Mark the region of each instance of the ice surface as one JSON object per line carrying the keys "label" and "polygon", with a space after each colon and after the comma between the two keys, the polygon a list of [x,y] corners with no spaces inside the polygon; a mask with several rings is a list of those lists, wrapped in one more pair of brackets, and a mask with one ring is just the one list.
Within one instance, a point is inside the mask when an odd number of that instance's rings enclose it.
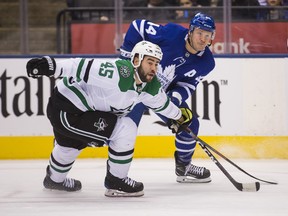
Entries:
{"label": "ice surface", "polygon": [[[264,180],[277,181],[278,185],[261,184],[259,192],[241,192],[237,190],[210,159],[195,159],[193,163],[210,168],[212,175],[212,182],[204,184],[180,184],[176,182],[173,159],[134,159],[128,176],[144,183],[145,196],[136,198],[109,198],[104,196],[104,183],[106,164],[105,159],[77,159],[68,176],[82,180],[82,191],[75,193],[50,191],[44,190],[42,184],[48,160],[0,160],[0,216],[104,216],[161,216],[184,215],[207,216],[288,216],[288,160],[242,160],[238,159],[233,161],[249,173]],[[231,166],[224,161],[220,160],[222,164],[238,182],[247,183],[257,181]]]}

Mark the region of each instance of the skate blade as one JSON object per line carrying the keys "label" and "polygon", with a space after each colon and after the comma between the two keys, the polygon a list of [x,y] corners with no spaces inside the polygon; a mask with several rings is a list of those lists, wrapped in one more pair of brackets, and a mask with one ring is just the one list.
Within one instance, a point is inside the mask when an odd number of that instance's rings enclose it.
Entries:
{"label": "skate blade", "polygon": [[207,183],[211,182],[211,178],[210,177],[202,179],[199,179],[188,176],[177,176],[176,181],[179,183]]}
{"label": "skate blade", "polygon": [[110,197],[139,197],[144,195],[144,191],[135,192],[133,193],[129,193],[117,190],[111,189],[107,189],[105,193],[105,196]]}
{"label": "skate blade", "polygon": [[74,191],[65,190],[61,190],[53,188],[47,188],[43,187],[43,191],[47,192],[60,193],[80,193],[82,189]]}

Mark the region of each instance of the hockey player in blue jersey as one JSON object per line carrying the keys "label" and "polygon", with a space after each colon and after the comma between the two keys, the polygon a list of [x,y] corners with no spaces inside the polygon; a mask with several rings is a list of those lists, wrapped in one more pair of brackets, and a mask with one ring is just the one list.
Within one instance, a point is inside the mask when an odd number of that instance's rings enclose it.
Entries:
{"label": "hockey player in blue jersey", "polygon": [[[215,68],[215,62],[213,56],[209,48],[215,36],[215,24],[213,18],[203,13],[197,13],[190,21],[189,29],[183,27],[177,24],[171,23],[164,25],[159,25],[147,20],[134,20],[129,27],[120,50],[122,58],[129,58],[132,49],[136,43],[142,40],[146,40],[154,43],[160,46],[163,52],[163,57],[159,65],[157,76],[164,89],[175,104],[180,107],[188,107],[186,101],[193,93],[201,80]],[[191,161],[195,150],[196,142],[186,131],[179,133],[175,132],[176,136],[175,140],[176,150],[174,154],[176,167],[175,170],[177,177],[176,181],[182,183],[191,183],[198,182],[203,183],[211,181],[210,175],[210,171],[204,167],[200,167],[192,164]],[[129,115],[138,126],[142,115],[146,108],[143,104],[138,104]],[[199,126],[199,122],[196,116],[193,116],[192,122],[188,127],[196,134],[198,134]],[[170,124],[167,118],[160,116],[168,125]]]}

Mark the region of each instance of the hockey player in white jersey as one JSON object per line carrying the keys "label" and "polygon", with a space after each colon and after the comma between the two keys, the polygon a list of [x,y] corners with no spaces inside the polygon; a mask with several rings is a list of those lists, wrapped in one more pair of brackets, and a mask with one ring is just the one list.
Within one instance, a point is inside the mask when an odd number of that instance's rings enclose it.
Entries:
{"label": "hockey player in white jersey", "polygon": [[159,46],[147,41],[141,41],[135,45],[132,51],[131,61],[118,59],[109,61],[105,60],[76,58],[58,61],[51,57],[46,56],[29,60],[26,67],[28,76],[34,78],[45,76],[63,77],[57,83],[47,105],[47,116],[52,124],[55,138],[55,144],[50,157],[43,184],[45,188],[50,189],[69,191],[77,191],[82,189],[81,181],[66,177],[79,153],[88,146],[99,146],[108,145],[107,173],[105,178],[106,196],[143,196],[144,185],[128,177],[128,173],[133,156],[135,139],[137,134],[137,126],[126,114],[130,112],[137,103],[141,102],[154,111],[172,120],[172,130],[181,130],[192,121],[192,112],[188,109],[180,109],[172,103],[162,89],[160,84],[156,77],[157,66],[162,58],[162,52]]}

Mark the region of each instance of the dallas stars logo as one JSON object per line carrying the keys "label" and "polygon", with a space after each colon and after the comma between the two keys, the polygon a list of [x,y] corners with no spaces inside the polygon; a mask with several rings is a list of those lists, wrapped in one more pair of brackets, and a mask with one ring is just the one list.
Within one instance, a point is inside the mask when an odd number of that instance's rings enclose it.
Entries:
{"label": "dallas stars logo", "polygon": [[131,73],[129,67],[125,66],[127,65],[122,65],[119,70],[119,71],[122,77],[123,76],[125,78],[129,77]]}
{"label": "dallas stars logo", "polygon": [[104,128],[108,126],[108,125],[105,120],[106,119],[100,118],[99,118],[98,122],[96,122],[94,123],[94,127],[98,128],[97,129],[97,131],[103,131],[106,129]]}

